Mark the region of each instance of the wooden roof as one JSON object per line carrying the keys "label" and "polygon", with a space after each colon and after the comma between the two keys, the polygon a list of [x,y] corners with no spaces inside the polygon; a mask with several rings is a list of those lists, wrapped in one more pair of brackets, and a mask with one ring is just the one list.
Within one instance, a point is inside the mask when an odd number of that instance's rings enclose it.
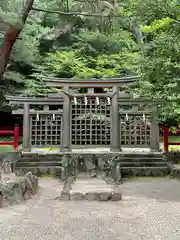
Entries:
{"label": "wooden roof", "polygon": [[110,78],[106,78],[96,79],[94,78],[88,79],[66,78],[58,78],[48,77],[44,77],[44,81],[46,82],[46,86],[51,87],[57,88],[61,88],[65,86],[82,88],[85,87],[94,88],[103,87],[101,88],[116,86],[123,87],[129,85],[135,84],[136,80],[139,79],[139,76],[127,76],[129,77]]}

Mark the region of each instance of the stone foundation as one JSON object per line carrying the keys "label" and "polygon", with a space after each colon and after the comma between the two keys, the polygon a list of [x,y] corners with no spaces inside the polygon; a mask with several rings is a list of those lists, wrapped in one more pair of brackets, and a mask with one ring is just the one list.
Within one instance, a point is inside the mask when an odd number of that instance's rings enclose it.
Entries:
{"label": "stone foundation", "polygon": [[126,154],[121,152],[113,153],[75,153],[71,152],[69,153],[65,153],[61,152],[56,154],[48,153],[50,154],[28,153],[23,153],[19,161],[16,166],[16,171],[31,171],[35,174],[39,176],[49,174],[58,176],[63,180],[67,179],[68,176],[72,176],[76,177],[79,173],[86,173],[88,177],[97,177],[105,179],[106,178],[112,178],[116,182],[121,182],[121,178],[131,176],[164,176],[170,174],[170,168],[166,161],[163,159],[163,155],[160,153],[132,153]]}
{"label": "stone foundation", "polygon": [[[145,168],[137,167],[130,167],[127,169],[121,169],[121,176],[122,178],[127,177],[131,177],[135,176],[139,177],[150,176],[156,176],[154,177],[161,176],[166,176],[170,174],[171,170],[171,168],[169,167],[156,167],[152,168],[144,167]],[[18,169],[17,172],[18,173],[22,174],[30,171],[31,172],[35,175],[39,177],[43,176],[44,175],[53,175],[59,177],[63,180],[62,175],[61,169],[51,168],[20,168],[22,169]],[[95,173],[93,173],[95,176],[92,175],[92,178],[97,176],[96,175],[96,171]],[[88,177],[89,177],[88,173],[87,176]],[[106,175],[104,173],[104,175],[102,177]]]}
{"label": "stone foundation", "polygon": [[49,174],[58,176],[62,181],[66,180],[69,176],[73,176],[75,179],[81,173],[85,173],[87,177],[95,177],[103,179],[112,179],[116,183],[121,183],[121,179],[125,177],[132,176],[165,176],[170,174],[171,169],[172,165],[167,161],[167,157],[161,153],[157,152],[137,152],[133,153],[113,152],[101,152],[97,153],[85,152],[62,152],[58,153],[24,153],[20,154],[12,153],[13,154],[8,153],[4,156],[0,156],[4,159],[10,160],[14,170],[18,174],[23,174],[29,171],[38,176],[45,175]]}

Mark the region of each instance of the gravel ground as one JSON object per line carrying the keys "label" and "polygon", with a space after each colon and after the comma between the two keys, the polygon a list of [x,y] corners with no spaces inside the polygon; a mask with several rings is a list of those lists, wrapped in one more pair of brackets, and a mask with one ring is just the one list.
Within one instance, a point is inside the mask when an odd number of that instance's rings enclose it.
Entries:
{"label": "gravel ground", "polygon": [[25,203],[6,208],[0,210],[0,240],[73,240],[121,240],[180,240],[180,182],[174,180],[159,178],[150,178],[142,179],[130,179],[121,186],[124,197],[121,202],[88,202],[84,201],[80,202],[62,202],[53,199],[60,195],[61,186],[57,179],[42,179],[40,182],[41,187],[38,196],[37,196]]}

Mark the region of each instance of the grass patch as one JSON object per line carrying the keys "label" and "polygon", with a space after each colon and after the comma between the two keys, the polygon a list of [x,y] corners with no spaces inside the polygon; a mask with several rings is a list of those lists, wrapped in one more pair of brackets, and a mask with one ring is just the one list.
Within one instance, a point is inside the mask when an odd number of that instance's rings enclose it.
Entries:
{"label": "grass patch", "polygon": [[[169,136],[168,139],[169,142],[180,142],[180,136]],[[169,151],[180,151],[180,146],[176,145],[169,145]],[[160,137],[160,143],[164,144],[163,143],[164,141],[163,137]]]}
{"label": "grass patch", "polygon": [[58,178],[56,179],[60,179],[57,175],[53,174],[54,175],[48,174],[40,174],[40,178],[47,179],[53,179],[51,178],[55,179]]}
{"label": "grass patch", "polygon": [[14,152],[14,148],[11,146],[7,145],[7,147],[5,144],[4,146],[0,146],[0,152]]}
{"label": "grass patch", "polygon": [[[180,142],[180,136],[169,136],[168,141],[171,142]],[[180,151],[180,146],[176,145],[169,145],[169,151]]]}
{"label": "grass patch", "polygon": [[179,151],[180,151],[180,146],[170,145],[169,146],[169,151],[174,151],[172,152]]}
{"label": "grass patch", "polygon": [[180,136],[169,136],[168,139],[169,142],[180,142]]}
{"label": "grass patch", "polygon": [[[0,145],[0,153],[5,152],[14,152],[14,150],[13,146],[7,145]],[[5,136],[1,137],[3,136],[0,137],[0,142],[12,141],[15,139],[11,136],[3,137]],[[21,151],[22,147],[22,145],[19,145],[19,151]],[[21,138],[19,138],[19,142],[21,142]]]}
{"label": "grass patch", "polygon": [[[180,136],[169,136],[168,139],[169,142],[180,142]],[[162,136],[160,138],[160,142],[162,142],[163,144],[164,140]]]}
{"label": "grass patch", "polygon": [[[169,136],[168,139],[169,142],[180,142],[180,136]],[[180,146],[176,145],[169,145],[169,151],[180,151]]]}

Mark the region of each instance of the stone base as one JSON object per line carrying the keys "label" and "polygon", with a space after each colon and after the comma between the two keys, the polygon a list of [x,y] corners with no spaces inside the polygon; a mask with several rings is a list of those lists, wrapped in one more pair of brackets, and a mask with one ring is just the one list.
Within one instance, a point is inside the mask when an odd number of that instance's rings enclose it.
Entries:
{"label": "stone base", "polygon": [[114,185],[106,185],[108,184],[104,181],[96,178],[92,179],[79,179],[73,184],[71,186],[72,189],[66,189],[66,191],[63,190],[59,199],[65,201],[79,201],[83,200],[94,201],[118,201],[122,200],[122,193],[117,187],[116,189]]}

